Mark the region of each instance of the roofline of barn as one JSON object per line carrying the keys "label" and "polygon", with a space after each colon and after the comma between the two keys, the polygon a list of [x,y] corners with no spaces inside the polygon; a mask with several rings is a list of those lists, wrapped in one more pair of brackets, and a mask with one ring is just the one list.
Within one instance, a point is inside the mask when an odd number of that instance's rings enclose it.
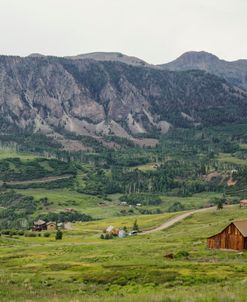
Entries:
{"label": "roofline of barn", "polygon": [[237,220],[236,222],[232,222],[229,224],[223,229],[219,232],[207,238],[208,239],[212,238],[220,234],[228,227],[233,224],[234,224],[234,225],[239,231],[244,238],[247,238],[247,235],[244,235],[237,225],[234,223],[238,222]]}

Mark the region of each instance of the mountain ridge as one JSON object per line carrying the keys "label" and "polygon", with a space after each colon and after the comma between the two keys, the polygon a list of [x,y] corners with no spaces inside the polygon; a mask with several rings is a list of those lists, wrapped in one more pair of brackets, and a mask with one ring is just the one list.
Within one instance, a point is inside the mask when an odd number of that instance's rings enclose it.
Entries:
{"label": "mountain ridge", "polygon": [[228,61],[220,59],[216,56],[212,54],[202,51],[198,52],[194,51],[183,53],[180,57],[169,63],[158,65],[163,69],[175,71],[184,71],[193,69],[197,69],[204,70],[208,72],[216,75],[225,79],[230,83],[239,87],[246,90],[247,88],[247,60],[242,59],[233,61]]}
{"label": "mountain ridge", "polygon": [[171,71],[133,65],[115,61],[99,61],[87,58],[82,60],[55,57],[39,56],[21,58],[17,57],[0,56],[0,126],[1,132],[7,132],[11,129],[18,128],[34,132],[40,132],[50,135],[63,137],[64,131],[81,135],[90,136],[100,140],[105,136],[117,136],[131,140],[135,143],[140,143],[138,136],[155,137],[157,133],[165,133],[172,127],[192,127],[198,125],[214,125],[230,122],[244,121],[246,119],[247,93],[238,89],[223,79],[203,71]]}

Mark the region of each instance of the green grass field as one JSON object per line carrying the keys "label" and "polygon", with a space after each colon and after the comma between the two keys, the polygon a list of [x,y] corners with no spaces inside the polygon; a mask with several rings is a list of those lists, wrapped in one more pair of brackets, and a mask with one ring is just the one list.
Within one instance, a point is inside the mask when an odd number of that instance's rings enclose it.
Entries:
{"label": "green grass field", "polygon": [[247,150],[247,144],[240,144],[240,148],[244,150]]}
{"label": "green grass field", "polygon": [[131,169],[134,169],[132,170],[137,169],[144,172],[151,171],[153,171],[157,169],[157,167],[155,163],[148,163],[146,164],[137,166]]}
{"label": "green grass field", "polygon": [[[33,196],[37,200],[47,197],[52,204],[47,207],[44,211],[62,211],[66,208],[70,207],[89,215],[91,215],[94,219],[98,219],[123,216],[120,211],[128,211],[130,207],[124,207],[119,205],[119,199],[122,194],[115,194],[107,196],[113,201],[108,201],[101,197],[94,196],[80,193],[71,190],[65,189],[48,190],[44,189],[20,189],[15,190],[25,196]],[[142,206],[141,210],[147,209],[151,211],[156,209],[160,209],[163,212],[167,211],[175,202],[180,202],[186,210],[208,206],[214,198],[222,196],[220,193],[207,192],[207,193],[194,194],[192,197],[177,197],[162,195],[160,195],[162,201],[160,205],[154,206]],[[133,215],[138,215],[139,213],[138,209],[132,208]],[[105,205],[99,205],[103,201]]]}
{"label": "green grass field", "polygon": [[[135,217],[127,217],[75,224],[74,230],[64,231],[64,237],[62,241],[55,241],[53,234],[50,238],[39,237],[33,238],[0,236],[0,301],[135,301],[246,301],[247,294],[245,289],[247,266],[247,252],[242,253],[214,250],[208,250],[206,246],[206,238],[219,231],[233,220],[246,219],[247,210],[235,206],[228,208],[194,215],[166,230],[147,235],[140,235],[123,239],[103,240],[99,239],[100,230],[111,223],[117,227],[124,224],[130,227]],[[158,225],[161,221],[170,218],[169,214],[137,217],[139,226],[143,229]],[[173,253],[174,259],[163,257],[169,253]]]}
{"label": "green grass field", "polygon": [[[208,154],[200,144],[195,136],[190,143],[198,157],[191,152],[190,145],[186,145],[186,131],[169,143],[169,139],[164,142],[164,150],[144,150],[140,159],[140,150],[119,151],[119,161],[116,154],[93,154],[98,156],[98,160],[94,162],[94,155],[85,154],[84,162],[74,161],[70,162],[74,178],[72,183],[67,182],[46,186],[42,185],[43,177],[51,179],[66,175],[66,161],[55,164],[45,160],[40,160],[40,165],[30,162],[39,157],[32,154],[24,154],[5,149],[0,151],[0,156],[3,161],[1,173],[5,172],[7,176],[27,186],[8,187],[2,182],[2,206],[0,211],[4,225],[1,229],[7,228],[10,220],[22,219],[23,211],[30,211],[27,217],[31,223],[38,215],[53,212],[63,212],[67,208],[73,208],[78,211],[92,216],[93,221],[71,223],[71,229],[63,231],[63,240],[56,241],[54,232],[48,237],[7,236],[2,234],[0,238],[0,301],[51,301],[74,302],[81,301],[148,302],[152,301],[185,302],[199,301],[204,302],[243,302],[247,301],[247,252],[238,252],[207,249],[207,237],[217,233],[234,220],[247,219],[247,209],[241,209],[237,206],[225,207],[222,211],[211,208],[208,212],[198,213],[165,230],[146,235],[130,236],[124,239],[101,240],[100,236],[105,228],[111,225],[117,228],[127,227],[130,231],[136,219],[141,231],[152,229],[179,214],[173,206],[179,204],[177,211],[208,207],[214,203],[215,199],[224,197],[229,201],[237,201],[244,197],[246,178],[240,180],[235,191],[226,190],[226,197],[222,187],[213,187],[201,189],[189,188],[193,180],[202,180],[200,165],[207,159],[208,169],[216,170],[224,175],[236,165],[246,166],[247,161],[231,155],[231,137],[245,136],[247,125],[230,126],[225,128],[212,128],[210,132],[198,133],[198,137],[202,137],[209,142],[209,149],[225,152],[224,148],[218,149],[217,137],[220,142],[228,141],[227,149],[229,153],[219,153],[219,158],[208,159]],[[120,204],[122,193],[106,194],[110,192],[141,193],[143,200],[141,207],[125,206]],[[9,202],[12,197],[4,194],[12,189],[23,195],[34,197],[34,201],[20,199],[20,204],[27,202],[26,208],[16,207],[16,196]],[[156,177],[152,187],[161,179],[172,178],[181,181],[180,185],[172,186],[167,180],[154,190],[149,190],[149,181]],[[160,198],[160,204],[152,205],[145,205],[145,194]],[[168,169],[160,171],[154,164],[156,153],[161,164],[167,163]],[[139,188],[130,186],[135,177],[144,185]],[[113,176],[117,180],[110,189],[106,186]],[[16,164],[16,160],[3,160],[17,157],[21,159],[22,164]],[[172,161],[183,159],[179,165],[168,163]],[[247,148],[247,144],[238,144],[243,151]],[[213,162],[221,161],[218,171]],[[39,200],[49,198],[46,203]],[[115,188],[123,183],[125,187]],[[198,172],[190,174],[194,168]],[[21,173],[13,178],[14,173]],[[165,185],[170,187],[163,191]],[[117,160],[113,167],[114,157]],[[104,185],[101,190],[95,190]],[[137,166],[131,167],[134,162]],[[149,177],[148,182],[145,173]],[[170,254],[172,259],[166,256]]]}
{"label": "green grass field", "polygon": [[240,159],[236,157],[231,156],[230,154],[224,153],[220,153],[219,157],[219,161],[235,164],[240,165],[245,165],[243,166],[247,165],[247,161],[243,159]]}
{"label": "green grass field", "polygon": [[4,149],[6,150],[0,150],[0,161],[1,159],[12,158],[20,158],[20,159],[25,161],[26,160],[32,160],[38,157],[39,156],[37,156],[33,154],[28,154],[17,152],[12,150],[8,150]]}

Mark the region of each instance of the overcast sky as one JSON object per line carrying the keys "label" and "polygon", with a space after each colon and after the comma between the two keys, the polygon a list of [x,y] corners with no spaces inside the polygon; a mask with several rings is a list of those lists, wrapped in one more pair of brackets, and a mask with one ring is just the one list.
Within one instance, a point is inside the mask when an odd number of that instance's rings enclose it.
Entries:
{"label": "overcast sky", "polygon": [[184,52],[191,50],[205,50],[227,60],[233,60],[241,58],[247,59],[247,0],[0,0],[0,54],[17,55],[25,56],[31,53],[40,53],[61,56],[100,51],[114,51],[136,56],[145,60],[150,63],[163,63],[173,60]]}

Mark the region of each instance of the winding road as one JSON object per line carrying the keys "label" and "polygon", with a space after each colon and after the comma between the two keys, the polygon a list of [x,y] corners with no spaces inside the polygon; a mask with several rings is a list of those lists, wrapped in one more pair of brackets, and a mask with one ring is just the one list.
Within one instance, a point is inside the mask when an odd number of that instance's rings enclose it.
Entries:
{"label": "winding road", "polygon": [[[74,176],[72,175],[62,175],[60,176],[50,176],[37,179],[30,180],[16,181],[10,181],[4,182],[8,185],[26,185],[31,184],[46,183],[55,181],[59,180],[68,179]],[[2,180],[1,183],[3,183]]]}
{"label": "winding road", "polygon": [[170,219],[165,222],[161,225],[157,227],[143,232],[138,235],[144,235],[149,234],[166,229],[190,216],[196,213],[204,212],[217,209],[215,208],[217,207],[209,207],[211,208],[206,208],[195,210],[181,214]]}

